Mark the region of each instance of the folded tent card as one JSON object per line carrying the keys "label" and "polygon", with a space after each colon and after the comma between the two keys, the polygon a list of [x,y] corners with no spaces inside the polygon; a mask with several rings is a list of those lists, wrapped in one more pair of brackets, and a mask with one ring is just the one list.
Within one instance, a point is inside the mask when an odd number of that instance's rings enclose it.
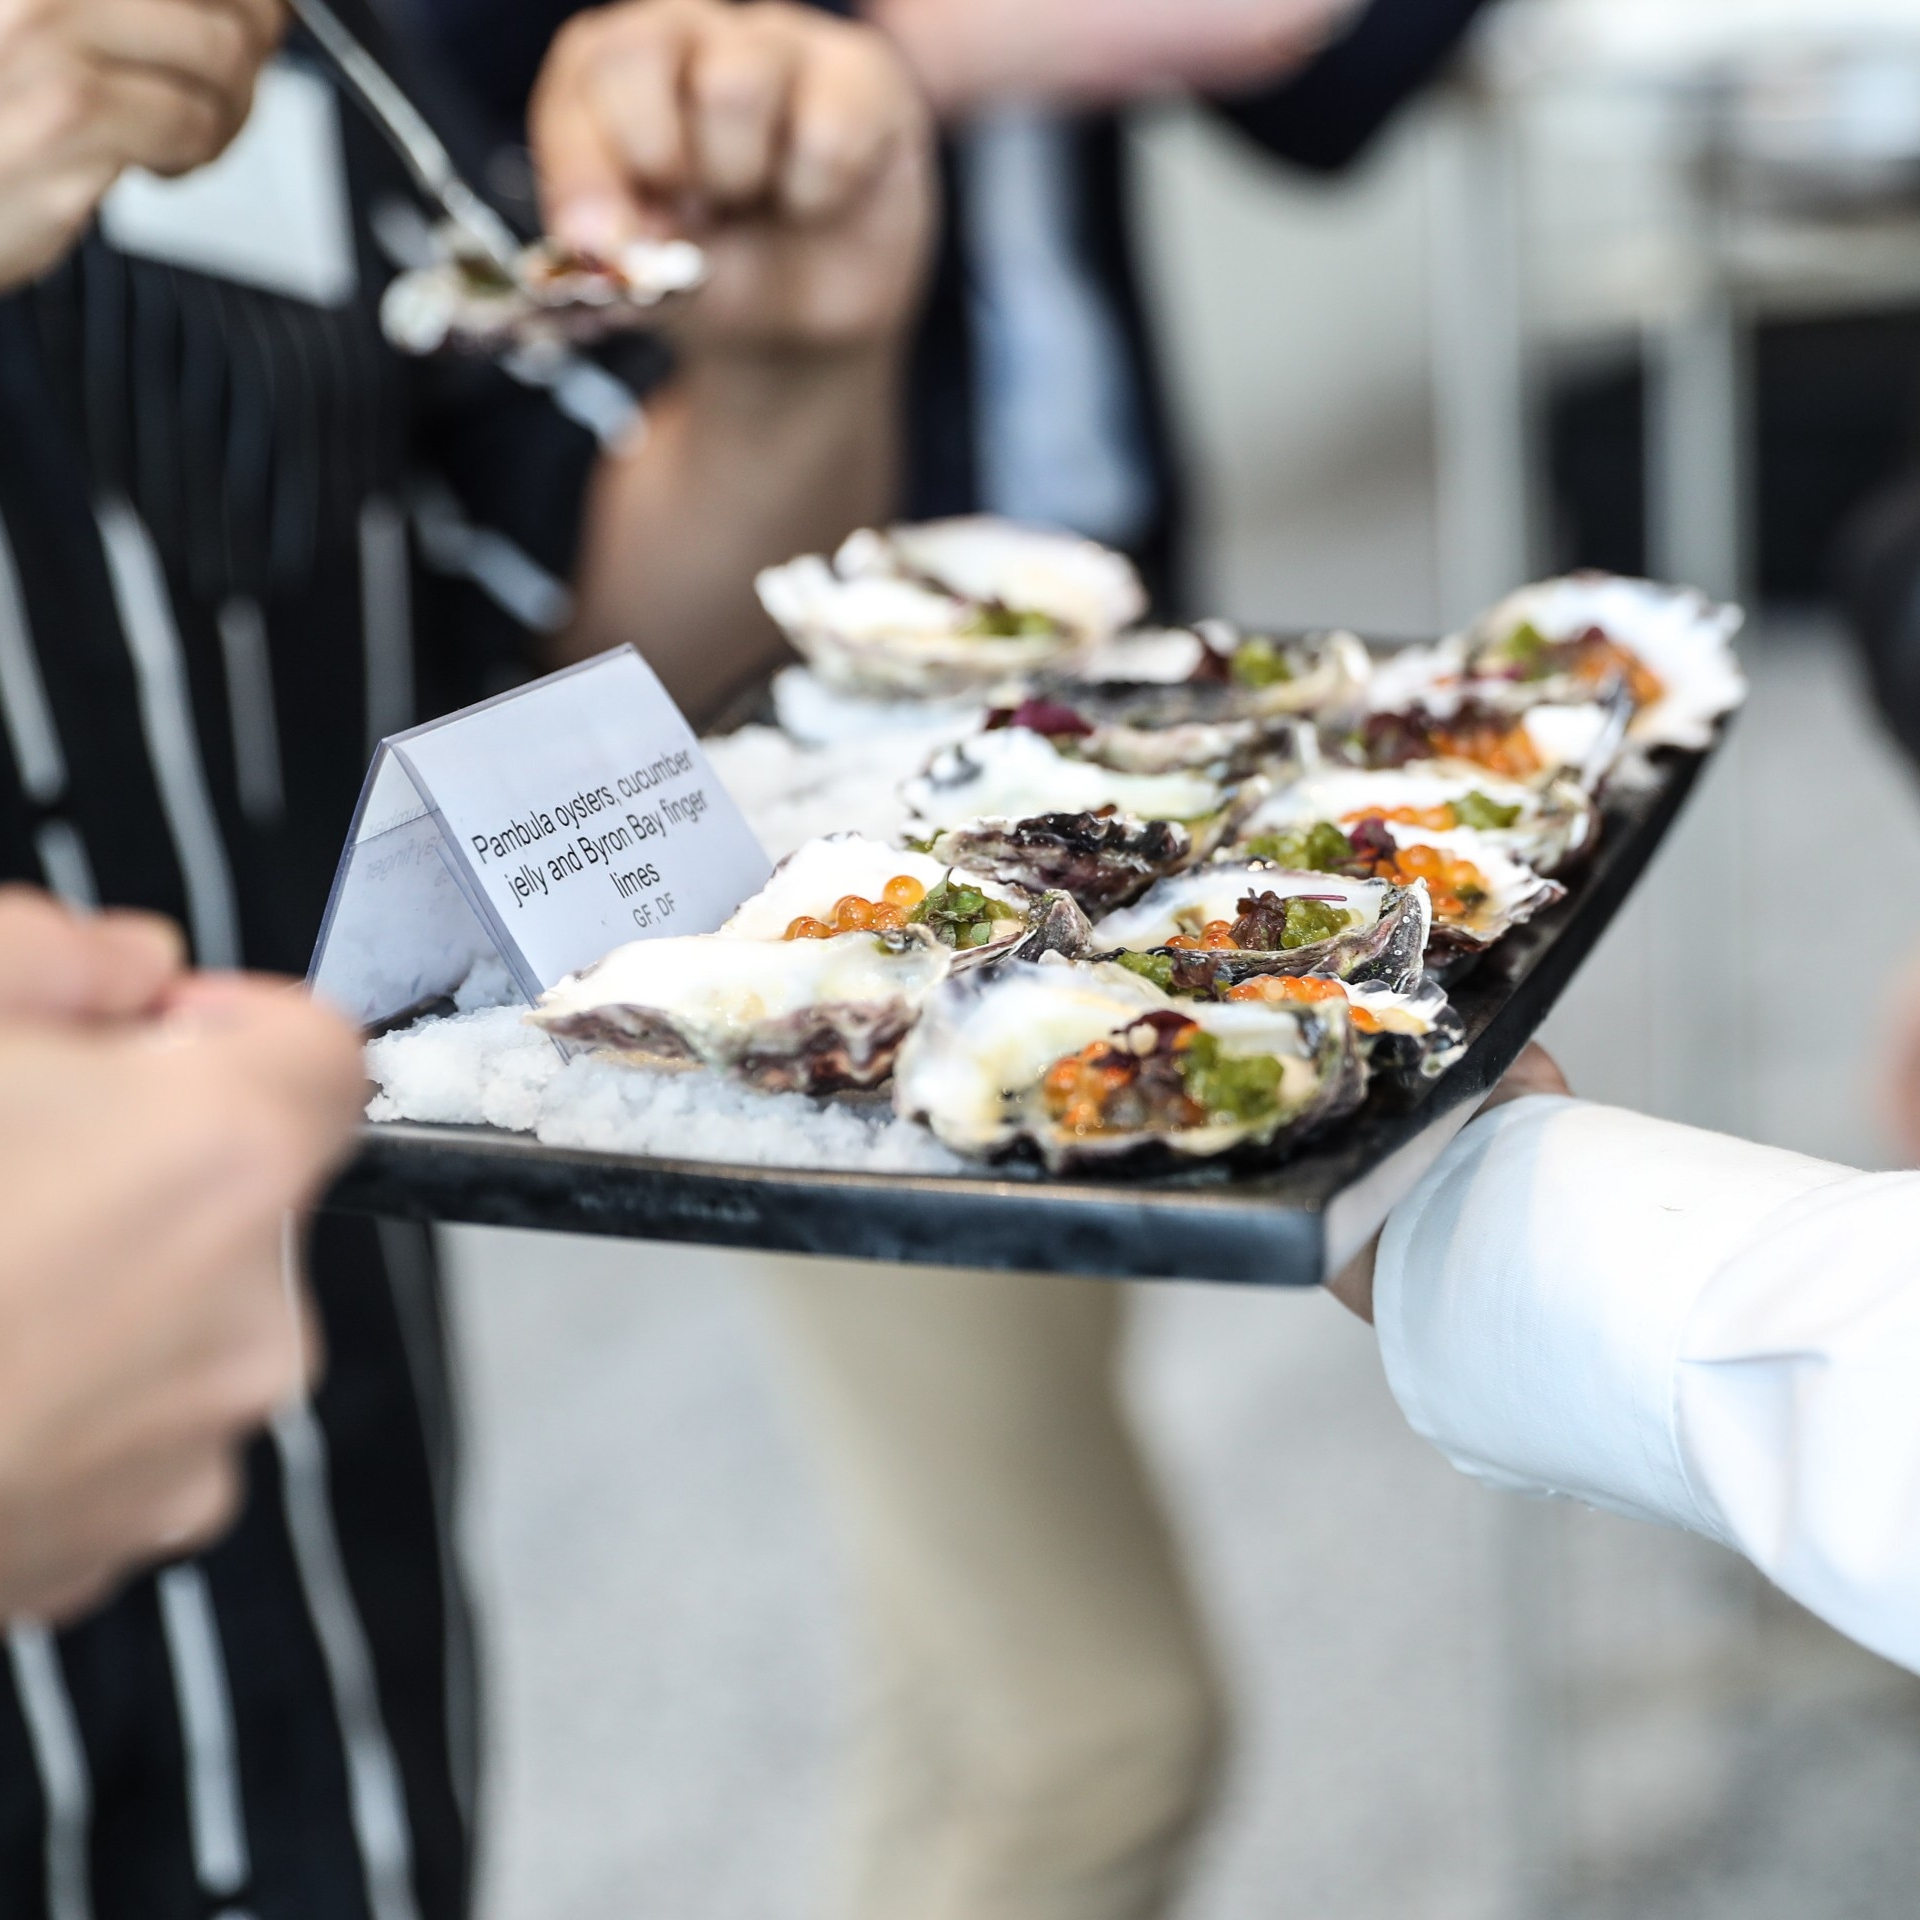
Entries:
{"label": "folded tent card", "polygon": [[620,944],[667,934],[710,932],[769,877],[770,863],[751,829],[715,776],[691,728],[641,656],[624,647],[382,742],[367,777],[333,887],[309,977],[311,988],[367,1028],[386,1024],[453,994],[489,956],[495,956],[527,1002]]}

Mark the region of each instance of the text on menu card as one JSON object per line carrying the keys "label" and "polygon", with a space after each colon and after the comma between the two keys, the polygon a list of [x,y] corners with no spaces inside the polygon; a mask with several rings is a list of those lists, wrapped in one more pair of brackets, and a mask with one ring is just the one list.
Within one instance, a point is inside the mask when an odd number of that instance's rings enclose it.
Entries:
{"label": "text on menu card", "polygon": [[385,1022],[455,991],[481,960],[494,953],[527,999],[630,939],[711,932],[767,877],[770,862],[715,775],[686,720],[640,655],[624,647],[381,743],[366,781],[309,976],[314,989],[367,1026]]}

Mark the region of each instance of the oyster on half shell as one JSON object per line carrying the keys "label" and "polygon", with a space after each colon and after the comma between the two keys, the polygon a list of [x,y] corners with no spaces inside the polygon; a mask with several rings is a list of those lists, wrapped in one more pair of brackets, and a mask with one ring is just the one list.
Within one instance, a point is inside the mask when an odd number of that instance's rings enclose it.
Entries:
{"label": "oyster on half shell", "polygon": [[1345,980],[1323,975],[1297,975],[1268,973],[1225,983],[1207,979],[1190,989],[1176,984],[1176,996],[1296,1004],[1340,997],[1348,1005],[1368,1068],[1418,1080],[1434,1078],[1457,1060],[1465,1048],[1464,1024],[1437,978],[1428,975],[1409,991],[1399,991],[1378,981]]}
{"label": "oyster on half shell", "polygon": [[1745,617],[1739,607],[1715,603],[1696,590],[1597,572],[1580,572],[1522,587],[1479,618],[1466,636],[1466,675],[1485,698],[1502,688],[1513,702],[1569,705],[1590,700],[1606,685],[1623,683],[1635,707],[1626,737],[1635,745],[1703,750],[1712,744],[1716,724],[1745,698],[1746,685],[1731,644]]}
{"label": "oyster on half shell", "polygon": [[1220,991],[1259,974],[1318,974],[1380,983],[1399,993],[1419,985],[1430,927],[1430,905],[1426,888],[1312,872],[1291,872],[1254,862],[1209,864],[1158,882],[1136,903],[1095,921],[1090,934],[1095,952],[1126,951],[1129,966],[1174,992]]}
{"label": "oyster on half shell", "polygon": [[527,1018],[560,1039],[606,1050],[652,1065],[706,1065],[766,1090],[817,1094],[875,1087],[891,1072],[896,1051],[927,998],[952,972],[954,955],[923,926],[793,941],[716,934],[648,940],[624,945],[545,993]]}
{"label": "oyster on half shell", "polygon": [[821,678],[842,692],[925,696],[956,694],[1022,677],[1100,643],[1137,619],[1146,605],[1144,589],[1129,560],[1088,540],[981,515],[851,534],[831,559],[812,554],[762,572],[755,581],[763,606]]}
{"label": "oyster on half shell", "polygon": [[761,890],[741,905],[718,932],[727,937],[776,941],[797,937],[821,939],[923,925],[965,965],[992,958],[1030,931],[1032,903],[1019,890],[997,884],[915,851],[899,849],[851,832],[808,841],[785,859]]}
{"label": "oyster on half shell", "polygon": [[[1311,723],[1290,715],[1235,715],[1228,703],[1216,703],[1213,717],[1171,717],[1172,703],[1149,699],[1115,700],[1111,689],[1065,687],[1050,695],[1032,694],[1014,707],[996,710],[987,717],[988,730],[1020,729],[1044,736],[1058,753],[1124,774],[1155,775],[1190,772],[1223,782],[1261,774],[1273,778],[1294,777],[1319,758]],[[1169,690],[1146,689],[1150,696]]]}
{"label": "oyster on half shell", "polygon": [[1270,1158],[1355,1107],[1364,1096],[1365,1070],[1345,999],[1293,1007],[1175,1000],[1119,966],[1054,960],[954,978],[934,994],[900,1054],[895,1083],[895,1106],[963,1155],[994,1159],[1026,1142],[1056,1171],[1149,1154],[1190,1161],[1225,1156]]}
{"label": "oyster on half shell", "polygon": [[1695,590],[1597,572],[1580,572],[1522,587],[1484,614],[1468,629],[1428,646],[1401,649],[1377,665],[1362,735],[1371,764],[1455,753],[1528,772],[1520,762],[1529,754],[1543,767],[1581,765],[1606,731],[1602,720],[1611,699],[1625,699],[1630,712],[1625,738],[1629,745],[1703,750],[1711,744],[1717,722],[1744,700],[1746,686],[1731,644],[1744,618],[1738,607],[1716,604]]}
{"label": "oyster on half shell", "polygon": [[917,818],[939,828],[985,818],[1020,820],[1047,814],[1070,814],[1114,808],[1146,820],[1195,821],[1217,814],[1228,800],[1227,783],[1192,769],[1149,773],[1120,772],[1065,752],[1046,735],[1025,726],[1005,726],[968,737],[936,753],[922,774],[904,783],[901,795]]}
{"label": "oyster on half shell", "polygon": [[[1323,821],[1345,828],[1370,815],[1432,831],[1472,826],[1487,843],[1541,873],[1552,874],[1591,849],[1599,826],[1593,799],[1574,782],[1563,780],[1540,785],[1505,779],[1473,765],[1429,762],[1381,769],[1326,768],[1265,797],[1236,835],[1236,851]],[[1264,857],[1283,858],[1278,848],[1268,848]]]}
{"label": "oyster on half shell", "polygon": [[[1481,950],[1564,895],[1565,889],[1518,860],[1490,835],[1466,826],[1448,828],[1390,820],[1376,812],[1338,826],[1326,820],[1256,836],[1244,846],[1247,853],[1305,870],[1428,886],[1434,918],[1429,947],[1442,951]],[[1432,809],[1432,818],[1447,819],[1451,809]]]}
{"label": "oyster on half shell", "polygon": [[1144,819],[1108,810],[1045,814],[1022,819],[985,818],[937,834],[929,849],[934,856],[1036,894],[1065,893],[1088,915],[1103,913],[1138,896],[1156,880],[1201,858],[1203,849],[1187,825]]}
{"label": "oyster on half shell", "polygon": [[1247,634],[1227,621],[1209,620],[1187,629],[1139,629],[1119,635],[1074,663],[1074,678],[1084,687],[1098,686],[1139,702],[1158,694],[1164,709],[1177,709],[1180,699],[1210,695],[1213,715],[1260,716],[1291,714],[1336,721],[1361,709],[1374,666],[1366,645],[1350,632],[1334,631],[1298,636]]}

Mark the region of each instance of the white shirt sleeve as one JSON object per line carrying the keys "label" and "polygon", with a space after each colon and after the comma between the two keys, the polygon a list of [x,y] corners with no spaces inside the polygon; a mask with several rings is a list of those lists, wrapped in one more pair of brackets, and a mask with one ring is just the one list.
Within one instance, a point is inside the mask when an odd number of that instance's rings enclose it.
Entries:
{"label": "white shirt sleeve", "polygon": [[1808,1608],[1888,1658],[1920,1671],[1920,1174],[1863,1174],[1793,1154],[1566,1098],[1535,1097],[1506,1105],[1469,1125],[1389,1220],[1379,1248],[1374,1306],[1389,1383],[1412,1425],[1464,1470],[1500,1487],[1570,1494],[1604,1508],[1685,1527],[1733,1546]]}

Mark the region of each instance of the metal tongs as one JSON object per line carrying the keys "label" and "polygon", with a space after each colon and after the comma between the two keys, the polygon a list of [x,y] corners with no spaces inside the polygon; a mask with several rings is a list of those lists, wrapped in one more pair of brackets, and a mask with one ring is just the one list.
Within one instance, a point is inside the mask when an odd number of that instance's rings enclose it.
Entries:
{"label": "metal tongs", "polygon": [[1579,785],[1590,796],[1595,795],[1612,769],[1636,710],[1635,703],[1624,677],[1615,675],[1603,700],[1604,722],[1577,775]]}
{"label": "metal tongs", "polygon": [[505,221],[462,176],[449,151],[401,87],[324,0],[286,0],[292,14],[305,27],[409,169],[421,191],[441,209],[450,221],[516,286],[523,285],[522,244]]}

